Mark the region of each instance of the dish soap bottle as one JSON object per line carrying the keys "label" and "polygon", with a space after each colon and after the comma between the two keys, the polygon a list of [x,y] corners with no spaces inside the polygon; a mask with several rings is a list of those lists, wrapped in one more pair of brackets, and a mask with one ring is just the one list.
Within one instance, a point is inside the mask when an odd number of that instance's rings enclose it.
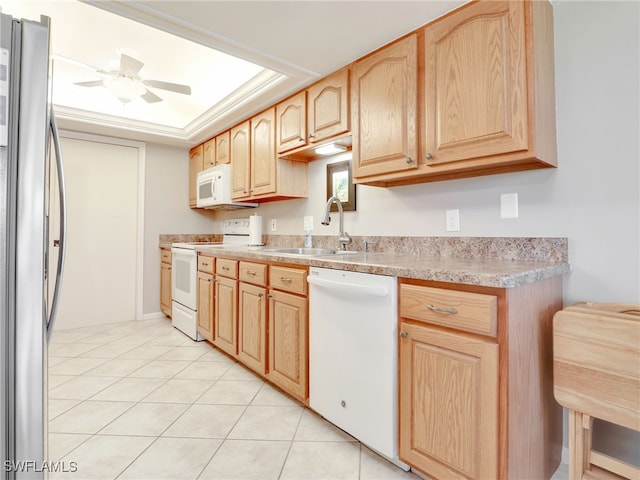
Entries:
{"label": "dish soap bottle", "polygon": [[305,233],[304,236],[304,248],[312,248],[312,238],[311,233],[313,229],[313,216],[305,216],[303,219],[303,228]]}

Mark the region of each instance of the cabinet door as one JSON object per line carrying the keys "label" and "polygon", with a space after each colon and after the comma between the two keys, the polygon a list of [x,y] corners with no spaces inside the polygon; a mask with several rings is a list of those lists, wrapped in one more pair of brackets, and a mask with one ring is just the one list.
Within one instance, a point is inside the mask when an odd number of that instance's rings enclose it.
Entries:
{"label": "cabinet door", "polygon": [[306,145],[307,133],[307,99],[306,92],[303,91],[290,98],[280,103],[276,106],[277,138],[277,153],[285,152],[294,148]]}
{"label": "cabinet door", "polygon": [[206,169],[215,166],[216,158],[216,143],[215,139],[211,139],[204,143],[203,148],[203,168]]}
{"label": "cabinet door", "polygon": [[417,168],[417,40],[414,34],[354,64],[351,94],[353,150],[353,177],[360,177]]}
{"label": "cabinet door", "polygon": [[266,311],[266,288],[240,282],[238,290],[238,359],[250,368],[261,374],[266,373],[266,322],[267,318]]}
{"label": "cabinet door", "polygon": [[425,102],[426,136],[425,152],[427,163],[436,164],[528,149],[526,57],[524,31],[524,2],[477,2],[426,27],[424,31],[425,51]]}
{"label": "cabinet door", "polygon": [[271,381],[289,393],[303,400],[308,397],[308,331],[307,298],[301,297],[271,289],[269,304],[269,368],[268,376]]}
{"label": "cabinet door", "polygon": [[250,197],[250,122],[247,121],[231,129],[230,137],[231,147],[232,181],[232,199]]}
{"label": "cabinet door", "polygon": [[498,345],[469,335],[440,330],[434,327],[401,323],[400,346],[400,458],[431,476],[438,478],[482,479],[497,478],[498,418]]}
{"label": "cabinet door", "polygon": [[161,309],[164,314],[171,317],[172,286],[171,283],[171,265],[166,263],[161,263]]}
{"label": "cabinet door", "polygon": [[215,300],[214,331],[215,331],[213,343],[221,349],[231,355],[237,355],[237,280],[216,276],[215,287]]}
{"label": "cabinet door", "polygon": [[308,94],[307,102],[308,108],[307,120],[309,132],[308,136],[310,144],[349,131],[349,69],[343,69],[327,77],[321,81],[313,85],[307,90]]}
{"label": "cabinet door", "polygon": [[251,121],[251,196],[256,196],[276,192],[276,161],[275,138],[275,108],[272,108],[252,118]]}
{"label": "cabinet door", "polygon": [[197,202],[197,184],[196,186],[198,172],[203,171],[203,153],[204,149],[202,144],[195,147],[190,150],[189,175],[189,206],[192,208],[196,208]]}
{"label": "cabinet door", "polygon": [[215,138],[216,147],[215,162],[216,165],[224,164],[228,164],[231,160],[230,153],[230,131],[226,131]]}
{"label": "cabinet door", "polygon": [[199,333],[209,341],[213,341],[214,306],[214,288],[213,275],[202,272],[198,272],[197,283],[197,329]]}

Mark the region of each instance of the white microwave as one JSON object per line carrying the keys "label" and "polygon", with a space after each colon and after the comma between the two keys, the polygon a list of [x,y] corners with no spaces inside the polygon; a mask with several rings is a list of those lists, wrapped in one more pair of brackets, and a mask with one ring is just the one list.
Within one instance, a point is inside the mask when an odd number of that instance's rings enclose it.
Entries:
{"label": "white microwave", "polygon": [[202,171],[197,174],[197,207],[209,209],[232,209],[258,207],[258,203],[237,202],[232,200],[232,166],[228,164],[222,164]]}

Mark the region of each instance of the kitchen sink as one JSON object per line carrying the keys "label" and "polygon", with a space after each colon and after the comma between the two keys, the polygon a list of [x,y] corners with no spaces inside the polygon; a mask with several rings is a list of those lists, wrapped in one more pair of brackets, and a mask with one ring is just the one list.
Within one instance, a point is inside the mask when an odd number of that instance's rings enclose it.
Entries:
{"label": "kitchen sink", "polygon": [[351,254],[356,254],[361,253],[356,251],[344,251],[331,249],[317,248],[266,248],[261,250],[263,253],[271,253],[284,255],[305,256],[309,257],[316,256],[338,255]]}

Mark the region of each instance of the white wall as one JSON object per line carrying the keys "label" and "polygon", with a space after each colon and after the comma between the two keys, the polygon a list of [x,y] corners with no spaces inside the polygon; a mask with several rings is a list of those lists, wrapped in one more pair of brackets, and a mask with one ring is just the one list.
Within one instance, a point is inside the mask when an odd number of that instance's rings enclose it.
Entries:
{"label": "white wall", "polygon": [[160,312],[160,253],[158,247],[159,234],[184,233],[213,233],[214,227],[211,212],[190,209],[188,205],[188,165],[189,153],[187,148],[169,147],[165,145],[147,144],[146,150],[145,197],[144,233],[144,295],[143,310],[145,315],[152,315]]}

